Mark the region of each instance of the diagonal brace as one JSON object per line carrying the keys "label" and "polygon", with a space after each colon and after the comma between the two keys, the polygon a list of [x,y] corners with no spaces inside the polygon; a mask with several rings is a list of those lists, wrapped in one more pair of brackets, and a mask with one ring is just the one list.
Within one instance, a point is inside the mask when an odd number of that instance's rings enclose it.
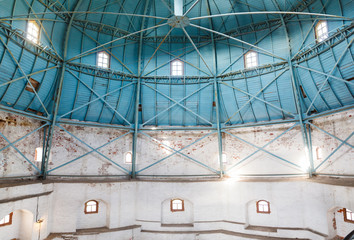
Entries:
{"label": "diagonal brace", "polygon": [[136,172],[141,172],[159,163],[176,154],[179,154],[205,167],[211,171],[217,173],[217,174],[220,173],[216,170],[199,161],[194,159],[187,155],[181,152],[182,151],[195,144],[205,138],[215,133],[217,131],[213,131],[192,143],[186,146],[179,150],[176,150],[169,146],[154,138],[143,132],[140,133],[146,136],[156,142],[173,151],[175,151],[173,153],[144,168]]}
{"label": "diagonal brace", "polygon": [[131,132],[128,132],[124,134],[104,144],[84,154],[74,159],[52,169],[46,172],[48,173],[56,170],[65,166],[82,158],[102,148],[110,144],[119,139],[124,137],[130,133]]}
{"label": "diagonal brace", "polygon": [[[212,84],[214,83],[209,83],[204,86],[198,89],[185,97],[180,100],[176,101],[179,103],[180,103],[185,100],[189,98],[200,91]],[[160,115],[164,113],[170,109],[177,105],[177,103],[172,104],[170,107],[169,107],[164,110],[153,117],[146,121],[142,124],[143,126],[147,124],[149,122],[156,118]]]}
{"label": "diagonal brace", "polygon": [[68,131],[64,128],[62,126],[58,125],[58,127],[62,129],[71,136],[73,137],[80,142],[104,158],[118,167],[125,172],[129,174],[130,173],[129,170],[128,170],[112,160],[92,147],[88,144],[84,142],[84,141],[77,137],[75,135]]}
{"label": "diagonal brace", "polygon": [[99,97],[102,97],[95,91],[84,82],[71,71],[69,70],[65,70],[67,71],[72,75],[80,82],[92,92],[105,104],[110,108],[119,116],[126,122],[130,125],[131,123],[125,118],[113,107],[103,99]]}
{"label": "diagonal brace", "polygon": [[171,101],[175,102],[175,103],[189,112],[203,120],[211,125],[214,125],[209,121],[207,120],[203,117],[198,114],[195,113],[191,110],[185,106],[184,106],[177,101],[170,97],[158,90],[144,83],[141,83],[144,85],[150,88],[158,93]]}

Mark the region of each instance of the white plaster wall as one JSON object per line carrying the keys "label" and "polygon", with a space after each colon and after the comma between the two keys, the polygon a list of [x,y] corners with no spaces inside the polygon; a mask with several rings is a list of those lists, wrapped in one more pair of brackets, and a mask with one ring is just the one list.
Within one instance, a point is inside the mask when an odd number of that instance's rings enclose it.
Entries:
{"label": "white plaster wall", "polygon": [[162,214],[161,215],[161,223],[164,224],[193,224],[194,222],[193,216],[194,214],[193,203],[186,199],[183,199],[184,203],[184,211],[176,211],[172,212],[171,209],[171,199],[175,199],[173,198],[169,198],[162,202],[161,207]]}
{"label": "white plaster wall", "polygon": [[[13,142],[41,126],[41,122],[20,116],[3,112],[0,112],[0,132],[11,142]],[[38,171],[19,154],[14,148],[10,146],[0,152],[0,177],[26,176],[38,174]],[[40,169],[40,163],[35,163],[35,148],[43,146],[42,145],[43,130],[39,130],[21,141],[20,141],[13,145],[19,150],[35,165]],[[4,148],[10,144],[1,136],[0,136],[0,149]]]}
{"label": "white plaster wall", "polygon": [[[66,233],[75,232],[79,228],[89,228],[102,227],[104,222],[107,221],[107,228],[112,229],[139,224],[143,230],[158,231],[170,231],[177,232],[169,239],[178,239],[182,236],[176,234],[180,231],[198,231],[222,229],[235,232],[280,237],[301,237],[313,239],[325,239],[304,229],[308,228],[331,236],[331,219],[327,217],[329,211],[335,206],[353,209],[354,188],[316,183],[304,180],[272,182],[241,182],[233,179],[223,181],[185,182],[142,181],[130,182],[132,181],[109,183],[68,183],[34,184],[12,187],[0,188],[1,200],[21,196],[31,193],[40,193],[53,189],[54,193],[39,198],[39,215],[44,221],[41,226],[41,239],[51,233]],[[165,227],[160,224],[167,223],[187,223],[178,217],[169,222],[164,221],[164,211],[169,207],[165,200],[177,197],[187,200],[186,210],[193,205],[193,222],[188,218],[188,223],[193,223],[194,227]],[[0,204],[0,212],[1,216],[20,209],[25,209],[35,214],[37,205],[37,198],[29,198]],[[85,221],[82,217],[83,204],[90,199],[95,199],[106,204],[107,208],[102,210],[107,212],[98,215],[95,221]],[[247,225],[289,228],[301,228],[305,230],[279,230],[275,233],[266,233],[246,229]],[[256,214],[255,202],[261,199],[267,199],[271,205],[271,215]],[[344,234],[352,225],[342,226],[340,220],[343,216],[338,214],[337,221],[338,234]],[[38,224],[34,223],[32,232],[32,239],[38,239]],[[164,239],[164,234],[156,234],[155,239]],[[212,239],[210,235],[202,235],[200,239]],[[10,233],[0,230],[0,236],[6,236]],[[114,236],[113,232],[99,236]],[[146,233],[142,232],[141,239],[150,239],[144,237]],[[18,233],[19,229],[12,229],[13,234]],[[20,223],[13,226],[21,227]],[[91,235],[88,239],[95,239]],[[152,235],[147,233],[146,237]],[[188,239],[192,236],[188,234]]]}
{"label": "white plaster wall", "polygon": [[[189,175],[212,174],[216,172],[211,169],[218,171],[219,167],[217,152],[218,151],[217,138],[217,134],[215,133],[204,138],[203,137],[211,132],[208,131],[156,131],[152,132],[145,132],[158,141],[153,141],[149,138],[141,134],[138,140],[138,162],[137,171],[142,171],[138,174],[161,175]],[[162,144],[166,144],[177,151],[184,149],[180,152],[186,155],[183,156],[166,147]],[[144,169],[161,160],[164,160],[150,168]],[[202,138],[203,139],[187,148],[185,147]],[[186,157],[187,156],[202,163],[202,164],[196,162]],[[169,157],[172,153],[173,155]]]}
{"label": "white plaster wall", "polygon": [[[51,170],[83,155],[91,151],[91,149],[61,129],[56,128],[53,139],[53,144],[51,152],[51,161],[48,163],[50,174],[59,175],[116,175],[127,174],[127,172],[122,171],[121,168],[116,165],[97,153],[93,152],[67,165],[52,171]],[[129,151],[131,151],[131,133],[117,140],[115,139],[127,132],[111,129],[97,128],[63,125],[64,128],[93,148],[97,148],[111,141],[111,143],[99,149],[98,151],[119,165],[125,168],[129,171],[130,165],[124,164],[124,154]]]}
{"label": "white plaster wall", "polygon": [[[223,166],[229,176],[260,174],[306,174],[309,164],[304,148],[301,130],[298,125],[267,146],[264,151],[257,151],[257,147],[261,147],[269,143],[295,124],[292,123],[258,127],[240,128],[226,131],[252,144],[253,146],[231,136],[223,132],[223,150],[227,157],[227,163]],[[214,170],[219,172],[217,134],[215,133],[203,138],[210,131],[153,131],[145,133],[157,140],[154,141],[140,133],[138,137],[137,156],[137,171],[139,176],[148,175],[158,176],[171,175],[196,175],[215,174]],[[113,129],[98,128],[64,125],[63,127],[89,145],[94,148],[110,143],[99,149],[99,152],[111,159],[114,163],[95,152],[89,153],[91,149],[61,129],[56,128],[54,135],[51,156],[48,166],[51,175],[95,175],[99,176],[114,175],[127,175],[131,168],[131,164],[124,164],[124,154],[132,149],[132,133],[112,142],[108,143],[127,132]],[[314,120],[313,124],[334,135],[340,139],[345,140],[354,130],[354,109]],[[0,173],[3,177],[38,174],[38,172],[19,155],[13,148],[9,147],[0,153]],[[40,126],[40,122],[1,112],[0,117],[1,132],[11,141],[13,141]],[[354,168],[348,168],[354,156],[354,151],[351,147],[344,144],[327,162],[317,169],[317,173],[341,174],[354,175]],[[340,145],[340,141],[312,127],[312,135],[313,155],[315,168]],[[35,148],[42,145],[43,130],[40,130],[15,145],[29,159],[34,161]],[[176,150],[181,150],[181,153],[176,153],[160,144],[164,143]],[[8,143],[0,136],[0,149]],[[348,140],[348,144],[354,144],[354,137]],[[57,169],[60,165],[76,160],[69,164]],[[200,139],[202,139],[188,148],[184,148]],[[195,162],[187,157],[193,158],[201,163]],[[41,163],[36,163],[39,168]]]}
{"label": "white plaster wall", "polygon": [[[353,110],[314,120],[313,123],[317,126],[342,140],[347,139],[354,130],[354,110]],[[348,175],[354,175],[354,167],[348,167],[353,165],[354,153],[354,149],[349,146],[344,144],[338,151],[329,158],[327,162],[322,165],[317,172],[324,173]],[[327,134],[326,134],[315,128],[312,128],[312,141],[313,149],[319,148],[320,153],[318,157],[314,150],[314,158],[315,166],[317,166],[324,160],[338,147],[343,143]],[[349,144],[354,145],[354,137],[351,137],[348,141]]]}
{"label": "white plaster wall", "polygon": [[108,226],[109,216],[109,209],[107,209],[107,205],[104,201],[99,199],[95,199],[98,203],[99,210],[98,213],[89,214],[85,214],[84,210],[85,202],[92,199],[88,199],[88,200],[80,204],[81,208],[78,209],[77,218],[77,229],[93,228],[100,227],[104,227]]}
{"label": "white plaster wall", "polygon": [[[52,191],[52,185],[48,184],[28,184],[11,187],[4,187],[0,188],[0,200],[5,202],[0,203],[0,216],[5,216],[11,212],[15,212],[13,217],[14,223],[10,227],[0,228],[0,239],[7,239],[9,232],[5,231],[6,228],[11,229],[12,226],[16,228],[11,232],[22,239],[28,239],[37,240],[39,233],[43,236],[47,236],[50,231],[50,225],[48,225],[49,221],[52,216],[50,213],[51,211],[51,194],[37,197],[31,197],[31,195],[41,194]],[[39,219],[44,219],[43,223],[40,225],[34,222]],[[15,201],[6,202],[7,199],[15,199]],[[36,220],[36,214],[38,210],[38,215]]]}

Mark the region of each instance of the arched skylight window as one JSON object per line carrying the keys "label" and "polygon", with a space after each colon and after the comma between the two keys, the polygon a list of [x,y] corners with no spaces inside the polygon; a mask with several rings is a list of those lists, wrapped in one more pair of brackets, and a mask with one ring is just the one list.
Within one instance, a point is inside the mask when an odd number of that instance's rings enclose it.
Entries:
{"label": "arched skylight window", "polygon": [[257,213],[268,213],[269,215],[270,211],[270,204],[269,202],[264,200],[259,200],[261,201],[258,201],[256,205],[257,205]]}
{"label": "arched skylight window", "polygon": [[180,211],[184,211],[184,201],[180,199],[172,199],[171,202],[171,211],[173,212]]}
{"label": "arched skylight window", "polygon": [[258,55],[257,53],[253,51],[251,51],[247,52],[244,56],[245,68],[250,68],[257,67],[258,65]]}
{"label": "arched skylight window", "polygon": [[38,30],[40,29],[38,25],[35,21],[29,21],[27,25],[27,36],[26,34],[27,39],[31,41],[36,44],[40,43],[39,42],[40,31]]}
{"label": "arched skylight window", "polygon": [[97,58],[97,66],[103,68],[108,69],[110,66],[110,61],[108,53],[107,53],[103,51],[101,52],[99,52]]}
{"label": "arched skylight window", "polygon": [[99,213],[98,212],[98,202],[94,200],[89,200],[91,201],[87,201],[85,204],[85,214]]}
{"label": "arched skylight window", "polygon": [[183,71],[184,73],[183,66],[183,62],[179,60],[173,60],[171,63],[171,76],[183,76]]}
{"label": "arched skylight window", "polygon": [[316,38],[317,42],[321,42],[328,38],[328,29],[327,22],[325,21],[319,21],[316,26],[315,29]]}
{"label": "arched skylight window", "polygon": [[7,215],[3,218],[0,220],[0,227],[3,226],[10,225],[12,224],[12,220],[13,212],[11,212],[11,213]]}

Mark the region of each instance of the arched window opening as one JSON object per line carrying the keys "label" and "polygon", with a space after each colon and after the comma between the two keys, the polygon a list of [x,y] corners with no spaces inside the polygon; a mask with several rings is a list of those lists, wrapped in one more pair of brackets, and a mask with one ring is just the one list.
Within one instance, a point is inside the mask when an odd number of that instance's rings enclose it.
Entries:
{"label": "arched window opening", "polygon": [[354,223],[354,214],[351,210],[344,208],[343,210],[344,216],[344,220],[345,222]]}
{"label": "arched window opening", "polygon": [[124,160],[125,158],[125,164],[132,164],[132,153],[130,152],[126,152],[125,155]]}
{"label": "arched window opening", "polygon": [[98,213],[98,202],[94,200],[89,200],[91,201],[87,201],[85,204],[85,214],[89,214]]}
{"label": "arched window opening", "polygon": [[265,213],[269,214],[270,212],[270,204],[269,202],[264,200],[259,200],[261,201],[258,201],[256,205],[257,205],[257,213]]}
{"label": "arched window opening", "polygon": [[183,71],[184,73],[183,66],[183,62],[179,60],[173,60],[171,63],[171,76],[183,76]]}
{"label": "arched window opening", "polygon": [[258,66],[258,55],[257,53],[253,51],[251,51],[247,52],[244,56],[245,68],[253,68]]}
{"label": "arched window opening", "polygon": [[13,212],[11,212],[11,213],[7,215],[3,218],[0,220],[0,227],[8,225],[11,225],[12,223]]}
{"label": "arched window opening", "polygon": [[27,36],[26,34],[27,39],[31,41],[36,44],[40,43],[39,42],[40,30],[39,25],[34,21],[29,21],[27,24]]}
{"label": "arched window opening", "polygon": [[328,38],[328,29],[327,22],[325,21],[319,21],[316,26],[315,29],[315,33],[317,42],[321,42]]}
{"label": "arched window opening", "polygon": [[184,211],[184,201],[180,199],[172,199],[171,202],[171,211],[173,212],[180,211]]}
{"label": "arched window opening", "polygon": [[107,53],[103,51],[104,52],[99,52],[97,58],[97,66],[103,68],[108,69],[110,66],[110,61],[108,53]]}

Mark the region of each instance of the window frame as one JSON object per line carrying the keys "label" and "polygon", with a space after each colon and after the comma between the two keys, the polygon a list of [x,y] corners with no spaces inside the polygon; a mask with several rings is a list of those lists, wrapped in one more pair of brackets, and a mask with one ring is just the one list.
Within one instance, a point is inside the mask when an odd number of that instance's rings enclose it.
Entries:
{"label": "window frame", "polygon": [[[244,55],[244,68],[246,69],[250,69],[255,68],[259,66],[259,62],[258,53],[255,51],[251,50],[247,52]],[[256,59],[256,66],[247,66],[247,57],[250,53],[251,55],[253,52],[256,56],[255,55]]]}
{"label": "window frame", "polygon": [[[132,165],[133,157],[133,156],[132,152],[129,151],[125,153],[124,156],[124,163],[127,164]],[[131,156],[131,162],[127,162],[126,159],[126,158],[129,153]]]}
{"label": "window frame", "polygon": [[[170,204],[170,208],[171,212],[183,212],[185,210],[184,205],[184,201],[183,199],[175,198],[173,199],[171,199]],[[182,202],[182,209],[174,209],[173,206],[173,202],[177,200]]]}
{"label": "window frame", "polygon": [[[350,210],[346,208],[343,208],[344,221],[350,223],[354,223],[354,212]],[[349,219],[348,220],[347,211],[348,210],[350,211],[352,216],[353,216],[353,220]]]}
{"label": "window frame", "polygon": [[[41,33],[41,28],[39,24],[34,20],[29,20],[27,21],[26,30],[26,39],[34,44],[38,44],[37,45],[40,43]],[[33,39],[33,35],[29,33],[29,25],[30,23],[34,24],[38,29],[38,34],[36,40],[37,41],[33,41],[33,40],[29,38],[29,34]]]}
{"label": "window frame", "polygon": [[[328,25],[327,21],[323,20],[320,20],[315,26],[314,30],[315,34],[315,38],[317,43],[320,43],[326,40],[329,36],[328,37],[329,32]],[[327,24],[326,25],[326,31],[327,31],[326,33],[327,37],[321,40],[319,40],[318,31],[319,25],[323,23]]]}
{"label": "window frame", "polygon": [[[99,202],[95,200],[87,200],[89,201],[85,202],[84,207],[84,213],[87,214],[97,214],[99,210]],[[90,202],[95,202],[96,204],[96,211],[92,211],[88,212],[87,209],[88,205],[86,205]]]}
{"label": "window frame", "polygon": [[13,212],[11,212],[11,213],[4,216],[5,219],[7,215],[8,216],[9,214],[9,222],[1,224],[0,223],[0,227],[7,226],[8,225],[12,225]]}
{"label": "window frame", "polygon": [[[179,59],[175,59],[171,61],[170,66],[170,76],[173,77],[183,77],[184,75],[184,62]],[[173,67],[173,63],[175,62],[180,62],[182,67],[181,74],[182,75],[173,75],[172,73],[174,72]]]}
{"label": "window frame", "polygon": [[[257,213],[266,214],[270,214],[271,212],[270,206],[270,202],[265,200],[260,200],[256,202]],[[259,203],[262,202],[266,202],[268,207],[268,211],[261,211],[259,207]]]}
{"label": "window frame", "polygon": [[[111,58],[110,54],[107,54],[109,53],[105,51],[101,51],[97,53],[96,64],[97,67],[104,69],[110,69],[111,65]],[[99,66],[99,57],[101,53],[102,55],[102,53],[106,55],[108,58],[108,60],[107,67]]]}

